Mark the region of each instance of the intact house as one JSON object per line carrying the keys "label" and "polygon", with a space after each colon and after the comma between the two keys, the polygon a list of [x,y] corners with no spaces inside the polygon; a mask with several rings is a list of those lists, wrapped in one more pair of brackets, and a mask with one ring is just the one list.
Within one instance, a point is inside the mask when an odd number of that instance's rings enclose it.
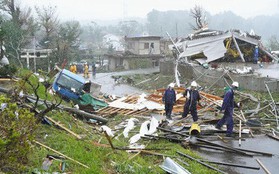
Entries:
{"label": "intact house", "polygon": [[159,66],[159,61],[165,56],[162,54],[161,45],[161,37],[159,36],[139,36],[129,37],[125,36],[124,39],[124,43],[125,47],[124,52],[117,51],[112,53],[108,54],[105,55],[109,61],[109,65],[108,68],[109,70],[124,69],[130,69],[145,68]]}

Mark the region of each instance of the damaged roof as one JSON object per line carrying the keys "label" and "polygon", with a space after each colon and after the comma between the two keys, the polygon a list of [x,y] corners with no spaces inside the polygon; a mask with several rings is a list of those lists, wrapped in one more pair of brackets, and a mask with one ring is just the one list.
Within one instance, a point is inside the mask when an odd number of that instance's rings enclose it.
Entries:
{"label": "damaged roof", "polygon": [[[207,31],[208,30],[201,32],[197,32],[194,34],[189,35],[189,36],[186,40],[176,43],[176,46],[182,50],[180,54],[179,53],[179,58],[192,56],[197,55],[201,53],[203,53],[205,57],[203,58],[196,59],[199,63],[203,63],[208,62],[208,63],[221,58],[225,56],[227,49],[224,42],[227,39],[232,38],[236,43],[236,39],[250,44],[255,46],[259,46],[259,49],[272,59],[277,60],[277,58],[276,58],[267,51],[266,51],[262,45],[260,40],[260,36],[255,35],[251,35],[247,33],[242,32],[238,30],[232,30],[225,32],[209,30]],[[241,57],[244,54],[240,53]],[[245,61],[243,57],[242,59],[244,61]]]}

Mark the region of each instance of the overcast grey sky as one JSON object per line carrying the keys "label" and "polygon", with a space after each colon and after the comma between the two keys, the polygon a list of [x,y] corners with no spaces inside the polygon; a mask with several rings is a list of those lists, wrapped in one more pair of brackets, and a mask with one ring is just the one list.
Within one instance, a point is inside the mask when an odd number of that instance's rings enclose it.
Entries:
{"label": "overcast grey sky", "polygon": [[21,5],[27,5],[32,7],[45,5],[46,6],[50,5],[52,6],[56,6],[59,17],[64,20],[92,20],[96,19],[101,20],[117,19],[125,17],[146,17],[147,13],[154,9],[161,11],[174,10],[188,10],[192,8],[196,5],[201,5],[204,9],[212,14],[216,14],[225,11],[231,11],[240,16],[246,18],[253,17],[259,15],[271,15],[279,13],[279,0],[21,0]]}

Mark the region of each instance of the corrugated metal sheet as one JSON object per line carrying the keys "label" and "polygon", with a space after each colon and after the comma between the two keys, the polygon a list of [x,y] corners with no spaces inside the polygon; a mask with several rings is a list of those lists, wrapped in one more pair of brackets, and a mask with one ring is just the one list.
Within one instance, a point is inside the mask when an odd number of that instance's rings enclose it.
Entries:
{"label": "corrugated metal sheet", "polygon": [[[207,58],[206,62],[210,62],[218,59],[222,57],[223,57],[227,50],[226,49],[223,42],[224,38],[218,38],[214,40],[209,40],[205,42],[195,43],[194,46],[188,47],[186,47],[184,52],[180,54],[180,57],[186,57],[194,55],[201,53],[203,53]],[[193,43],[188,43],[191,44]]]}

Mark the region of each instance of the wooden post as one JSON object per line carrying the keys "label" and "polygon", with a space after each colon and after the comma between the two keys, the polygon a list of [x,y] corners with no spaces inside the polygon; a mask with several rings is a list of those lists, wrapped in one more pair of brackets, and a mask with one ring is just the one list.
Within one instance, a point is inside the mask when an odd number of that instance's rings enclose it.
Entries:
{"label": "wooden post", "polygon": [[239,146],[241,146],[241,120],[239,120]]}

